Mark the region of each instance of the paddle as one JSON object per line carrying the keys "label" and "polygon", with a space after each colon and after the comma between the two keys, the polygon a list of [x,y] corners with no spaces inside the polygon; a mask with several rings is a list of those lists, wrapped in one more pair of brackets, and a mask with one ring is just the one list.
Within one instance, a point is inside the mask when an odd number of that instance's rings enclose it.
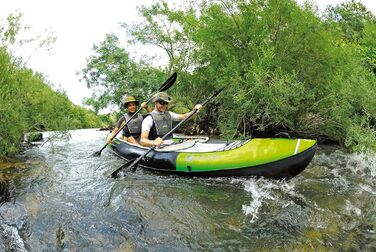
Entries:
{"label": "paddle", "polygon": [[[162,92],[170,88],[175,82],[177,77],[177,73],[176,72],[172,74],[159,89],[158,92]],[[121,130],[141,111],[142,107],[140,107],[120,129],[111,137],[110,141],[112,141]],[[100,156],[102,151],[107,147],[108,143],[106,143],[100,150],[96,152],[91,155],[92,157],[99,156]],[[149,103],[155,94],[154,94],[145,102],[148,103]]]}
{"label": "paddle", "polygon": [[[153,146],[147,150],[144,154],[137,158],[131,160],[110,174],[112,178],[117,178],[120,171],[124,169],[126,171],[130,171],[134,172],[137,168],[137,165],[145,156],[156,148],[156,146]],[[198,111],[195,107],[186,118],[181,121],[172,129],[162,137],[162,141],[163,140],[176,130],[180,125],[192,117]],[[224,87],[217,91],[206,100],[202,103],[202,106],[206,105],[210,100],[218,95],[224,88]]]}

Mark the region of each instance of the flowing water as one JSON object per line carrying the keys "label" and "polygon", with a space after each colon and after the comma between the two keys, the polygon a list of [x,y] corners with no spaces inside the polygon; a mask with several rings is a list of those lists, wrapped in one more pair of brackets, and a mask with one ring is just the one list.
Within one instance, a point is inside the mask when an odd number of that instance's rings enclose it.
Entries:
{"label": "flowing water", "polygon": [[376,251],[376,156],[361,154],[349,154],[337,148],[320,146],[314,159],[304,172],[289,181],[280,181],[252,178],[192,179],[158,175],[141,170],[122,179],[112,179],[107,176],[124,162],[105,150],[101,157],[91,158],[87,156],[103,147],[106,132],[91,130],[70,131],[70,138],[46,143],[27,150],[21,157],[25,162],[0,169],[0,178],[6,182],[6,188],[9,193],[0,206],[0,251],[208,251],[271,251]]}

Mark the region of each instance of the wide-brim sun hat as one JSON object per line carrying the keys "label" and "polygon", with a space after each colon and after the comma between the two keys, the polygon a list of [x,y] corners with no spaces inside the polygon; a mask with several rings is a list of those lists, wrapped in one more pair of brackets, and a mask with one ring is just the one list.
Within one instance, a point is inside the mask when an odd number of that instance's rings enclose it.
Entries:
{"label": "wide-brim sun hat", "polygon": [[173,100],[172,99],[167,93],[163,92],[158,92],[160,93],[155,94],[153,97],[152,101],[153,103],[159,101],[163,101],[169,103]]}
{"label": "wide-brim sun hat", "polygon": [[126,106],[127,108],[128,103],[134,103],[138,106],[139,105],[139,101],[133,96],[126,96],[123,103],[125,108]]}

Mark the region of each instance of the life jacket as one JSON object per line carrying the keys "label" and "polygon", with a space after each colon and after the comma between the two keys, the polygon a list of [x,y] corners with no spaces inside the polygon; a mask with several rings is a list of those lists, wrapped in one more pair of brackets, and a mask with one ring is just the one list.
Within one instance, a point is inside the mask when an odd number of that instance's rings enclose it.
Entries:
{"label": "life jacket", "polygon": [[[165,112],[161,114],[157,112],[153,111],[147,116],[151,116],[153,120],[153,125],[149,133],[149,139],[152,140],[156,139],[156,138],[164,136],[167,133],[172,129],[172,118],[169,112]],[[166,139],[170,139],[171,135],[164,138]]]}
{"label": "life jacket", "polygon": [[137,114],[130,122],[129,119],[133,116],[128,113],[124,114],[125,122],[128,122],[126,126],[124,127],[123,131],[123,135],[127,137],[132,136],[138,138],[140,137],[141,131],[141,127],[143,119],[143,116],[139,114]]}

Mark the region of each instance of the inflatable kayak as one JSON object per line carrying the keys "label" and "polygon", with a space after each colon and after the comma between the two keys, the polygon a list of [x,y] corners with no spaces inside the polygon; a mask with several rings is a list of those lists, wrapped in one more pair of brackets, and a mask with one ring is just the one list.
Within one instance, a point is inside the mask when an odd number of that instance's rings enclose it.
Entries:
{"label": "inflatable kayak", "polygon": [[[189,139],[189,137],[184,137],[179,141],[181,142],[166,146],[162,146],[147,154],[144,159],[140,161],[139,166],[145,169],[155,171],[162,173],[186,176],[207,177],[246,176],[254,176],[280,179],[294,177],[305,169],[312,159],[316,151],[317,145],[315,140],[299,139],[269,138],[257,138],[240,141],[232,141],[228,142],[215,140],[210,142],[208,137],[201,137]],[[149,148],[138,145],[132,144],[117,138],[109,146],[111,151],[118,156],[128,161],[138,157],[146,152]]]}

